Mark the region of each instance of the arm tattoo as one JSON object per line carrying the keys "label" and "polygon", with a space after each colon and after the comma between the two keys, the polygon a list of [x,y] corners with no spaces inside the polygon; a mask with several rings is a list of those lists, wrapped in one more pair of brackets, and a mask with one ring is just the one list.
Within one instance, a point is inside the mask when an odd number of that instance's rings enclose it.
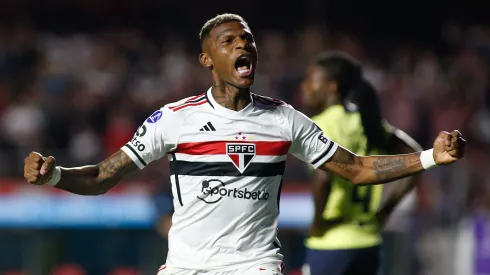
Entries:
{"label": "arm tattoo", "polygon": [[356,184],[378,184],[392,181],[416,174],[424,170],[420,163],[419,153],[415,153],[403,155],[381,156],[371,156],[361,157],[341,147],[339,147],[330,160],[320,167],[321,169],[332,172],[343,178],[348,180]]}
{"label": "arm tattoo", "polygon": [[373,167],[375,171],[376,177],[377,180],[382,181],[390,178],[394,174],[401,172],[407,168],[407,157],[392,157],[388,158],[384,157],[378,157],[373,163]]}
{"label": "arm tattoo", "polygon": [[120,150],[97,165],[98,170],[98,174],[97,179],[100,183],[104,189],[108,187],[110,188],[114,186],[121,178],[136,170],[138,168],[129,157],[127,154]]}
{"label": "arm tattoo", "polygon": [[338,158],[335,159],[335,164],[339,169],[343,170],[348,173],[352,173],[353,172],[353,168],[349,165],[354,163],[352,159],[346,154],[339,154]]}
{"label": "arm tattoo", "polygon": [[334,166],[339,170],[341,171],[343,175],[353,175],[354,173],[354,168],[353,164],[355,164],[355,162],[354,155],[349,152],[345,150],[337,150],[332,157],[331,161]]}
{"label": "arm tattoo", "polygon": [[60,181],[55,187],[61,189],[77,194],[84,195],[99,195],[105,193],[119,182],[121,178],[138,169],[137,165],[122,151],[120,150],[97,165],[90,165],[81,167],[69,168],[62,168],[62,173]]}
{"label": "arm tattoo", "polygon": [[123,176],[127,171],[121,168],[124,168],[133,161],[122,151],[118,151],[110,157],[98,164],[99,171],[98,178],[103,180],[117,176]]}

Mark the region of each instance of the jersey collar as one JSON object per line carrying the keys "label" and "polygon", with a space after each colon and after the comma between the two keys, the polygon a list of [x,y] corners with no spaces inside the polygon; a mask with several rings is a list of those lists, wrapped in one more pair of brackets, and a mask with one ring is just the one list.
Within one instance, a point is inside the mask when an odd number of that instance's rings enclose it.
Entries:
{"label": "jersey collar", "polygon": [[234,111],[224,107],[217,103],[213,97],[211,92],[211,88],[210,87],[206,93],[209,102],[216,112],[220,113],[228,117],[231,116],[245,116],[252,112],[254,104],[253,99],[254,98],[250,95],[251,99],[251,102],[243,109],[239,111]]}

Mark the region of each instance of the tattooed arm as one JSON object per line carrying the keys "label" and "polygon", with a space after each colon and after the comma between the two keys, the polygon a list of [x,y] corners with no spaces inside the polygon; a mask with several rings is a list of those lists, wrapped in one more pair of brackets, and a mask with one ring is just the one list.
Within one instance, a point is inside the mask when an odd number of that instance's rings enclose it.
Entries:
{"label": "tattooed arm", "polygon": [[[120,150],[99,164],[73,168],[66,168],[60,167],[61,177],[55,187],[73,193],[81,195],[100,195],[105,193],[118,183],[120,179],[134,171],[138,170],[137,166],[128,156],[124,151]],[[33,152],[25,159],[24,174],[25,178],[32,184],[41,185],[46,184],[53,176],[56,164],[54,157],[44,157],[38,153]]]}
{"label": "tattooed arm", "polygon": [[97,195],[104,194],[117,184],[125,176],[137,170],[139,170],[135,163],[131,160],[125,152],[120,150],[111,156],[97,165],[93,165],[73,168],[61,168],[61,179],[55,187],[73,193],[83,195]]}
{"label": "tattooed arm", "polygon": [[404,155],[384,156],[371,156],[363,157],[356,155],[349,151],[339,146],[332,158],[319,168],[323,170],[332,172],[350,181],[355,184],[380,184],[392,181],[415,174],[424,170],[420,160],[420,153],[416,153]]}
{"label": "tattooed arm", "polygon": [[[330,171],[350,181],[355,184],[365,185],[386,183],[413,175],[423,171],[424,169],[420,160],[420,152],[402,155],[382,156],[371,156],[361,157],[339,146],[333,156],[319,168],[326,171]],[[434,142],[433,155],[434,160],[437,165],[444,165],[453,163],[463,156],[464,148],[466,142],[458,131],[454,131],[450,133],[441,132]]]}
{"label": "tattooed arm", "polygon": [[[25,159],[24,172],[24,176],[29,183],[37,185],[47,184],[76,194],[85,195],[95,195],[104,194],[119,182],[122,178],[139,169],[143,169],[150,163],[161,158],[170,150],[176,147],[176,143],[179,134],[183,116],[179,116],[166,105],[149,116],[137,130],[133,138],[114,154],[99,164],[73,168],[56,167],[56,161],[53,156],[45,157],[36,152],[31,152]],[[172,129],[170,132],[164,129]]]}

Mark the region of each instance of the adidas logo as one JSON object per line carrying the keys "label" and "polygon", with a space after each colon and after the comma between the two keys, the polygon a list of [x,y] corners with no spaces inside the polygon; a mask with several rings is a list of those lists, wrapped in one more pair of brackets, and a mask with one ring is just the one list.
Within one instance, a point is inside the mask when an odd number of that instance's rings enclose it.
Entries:
{"label": "adidas logo", "polygon": [[216,131],[216,130],[212,124],[210,123],[212,122],[209,122],[201,128],[200,131]]}

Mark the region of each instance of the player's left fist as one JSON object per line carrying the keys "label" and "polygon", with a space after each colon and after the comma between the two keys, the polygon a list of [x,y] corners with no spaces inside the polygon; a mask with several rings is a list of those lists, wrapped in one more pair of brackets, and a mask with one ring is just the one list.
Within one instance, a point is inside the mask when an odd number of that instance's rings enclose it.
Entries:
{"label": "player's left fist", "polygon": [[433,150],[433,156],[435,161],[437,165],[443,165],[450,164],[454,162],[463,157],[466,143],[461,134],[458,130],[455,130],[450,133],[444,131],[440,132],[434,143]]}

